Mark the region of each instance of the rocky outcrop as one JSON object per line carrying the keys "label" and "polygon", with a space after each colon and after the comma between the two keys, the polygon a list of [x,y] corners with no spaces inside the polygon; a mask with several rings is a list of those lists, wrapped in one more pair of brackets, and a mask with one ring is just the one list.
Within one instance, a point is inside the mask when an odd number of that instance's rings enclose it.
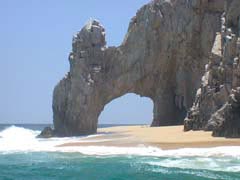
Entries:
{"label": "rocky outcrop", "polygon": [[184,122],[184,126],[185,130],[197,130],[201,129],[208,130],[213,130],[213,136],[240,137],[240,108],[239,104],[240,70],[239,58],[240,58],[240,0],[227,0],[225,6],[225,13],[222,15],[221,20],[222,25],[220,30],[217,34],[210,58],[209,62],[206,66],[206,70],[202,80],[201,86],[198,92],[193,106],[188,113],[188,115]]}
{"label": "rocky outcrop", "polygon": [[224,104],[222,108],[220,108],[217,112],[213,114],[211,118],[211,122],[214,123],[213,126],[213,136],[219,136],[235,138],[240,137],[240,88],[239,86],[236,90],[232,90],[230,97],[229,95],[229,100]]}
{"label": "rocky outcrop", "polygon": [[45,127],[42,131],[37,137],[38,138],[50,138],[56,136],[55,131],[50,127]]}
{"label": "rocky outcrop", "polygon": [[70,67],[70,71],[63,80],[62,79],[54,89],[53,100],[54,125],[57,135],[62,136],[70,136],[95,133],[97,129],[98,117],[106,104],[112,100],[127,93],[134,93],[151,98],[154,104],[154,115],[152,126],[171,125],[182,124],[187,110],[191,107],[194,100],[195,94],[200,84],[200,78],[204,71],[204,66],[208,61],[208,57],[214,41],[216,32],[220,27],[220,17],[223,10],[223,0],[155,0],[150,3],[142,7],[132,19],[129,25],[128,31],[122,44],[118,47],[107,47],[105,39],[105,29],[98,21],[92,20],[84,26],[82,30],[73,37],[72,50],[69,56]]}

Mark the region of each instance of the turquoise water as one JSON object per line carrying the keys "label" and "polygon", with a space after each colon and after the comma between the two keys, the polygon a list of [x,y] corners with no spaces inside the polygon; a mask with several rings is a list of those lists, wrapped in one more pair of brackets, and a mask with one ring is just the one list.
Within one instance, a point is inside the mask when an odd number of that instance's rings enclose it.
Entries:
{"label": "turquoise water", "polygon": [[[141,180],[152,179],[181,180],[210,180],[214,179],[231,180],[240,180],[240,172],[235,172],[213,171],[206,169],[200,170],[196,169],[165,167],[157,164],[160,162],[165,161],[174,161],[177,159],[171,158],[141,157],[133,156],[87,156],[77,153],[47,153],[42,152],[40,153],[27,153],[5,154],[0,155],[0,179],[33,180],[42,180],[46,179],[53,180],[78,179],[89,180],[93,179],[108,180],[112,179],[119,180],[132,179]],[[232,160],[232,163],[239,163],[239,161]],[[192,159],[184,159],[188,161]]]}
{"label": "turquoise water", "polygon": [[156,180],[154,179],[166,180],[240,180],[240,147],[226,147],[198,149],[183,149],[171,151],[164,151],[160,149],[149,147],[135,147],[131,148],[109,147],[95,147],[61,148],[56,148],[55,145],[64,142],[68,142],[74,140],[74,138],[58,138],[47,140],[36,139],[35,136],[39,131],[12,126],[4,129],[0,132],[0,180],[75,180],[125,180],[129,179],[138,180]]}

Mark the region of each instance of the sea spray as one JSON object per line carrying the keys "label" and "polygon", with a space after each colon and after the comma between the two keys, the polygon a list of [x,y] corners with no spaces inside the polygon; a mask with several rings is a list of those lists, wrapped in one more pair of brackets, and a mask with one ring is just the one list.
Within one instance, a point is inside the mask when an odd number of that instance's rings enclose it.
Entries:
{"label": "sea spray", "polygon": [[[22,179],[26,180],[39,179],[50,179],[57,180],[73,178],[71,179],[97,179],[106,180],[119,178],[120,179],[160,179],[183,180],[226,180],[224,179],[235,180],[240,179],[240,147],[194,148],[188,148],[172,150],[164,150],[154,147],[141,145],[134,147],[81,146],[67,147],[56,147],[64,143],[77,142],[99,141],[97,138],[93,140],[87,136],[81,137],[61,138],[39,139],[35,137],[41,132],[21,127],[12,126],[0,131],[0,166],[0,179]],[[91,137],[103,136],[100,141],[103,141],[106,135],[106,141],[108,139],[106,134],[98,134],[90,136]]]}
{"label": "sea spray", "polygon": [[[79,142],[101,142],[108,141],[107,135],[103,134],[99,134],[87,136],[79,137],[53,138],[46,139],[36,138],[40,131],[35,131],[30,129],[26,129],[21,127],[12,126],[5,129],[0,132],[1,139],[0,140],[0,152],[43,152],[77,152],[88,155],[135,155],[144,156],[167,157],[229,157],[240,158],[240,146],[228,146],[209,148],[184,148],[173,150],[163,150],[159,148],[151,146],[147,146],[141,145],[133,147],[102,146],[72,146],[58,147],[64,143]],[[102,138],[99,140],[89,140],[88,137],[96,137],[98,136],[106,136],[106,139]]]}

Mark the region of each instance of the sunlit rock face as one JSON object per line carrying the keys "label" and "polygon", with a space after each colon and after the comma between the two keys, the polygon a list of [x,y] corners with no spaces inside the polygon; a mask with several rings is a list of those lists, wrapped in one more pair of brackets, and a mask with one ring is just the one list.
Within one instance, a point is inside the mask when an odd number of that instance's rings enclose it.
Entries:
{"label": "sunlit rock face", "polygon": [[193,106],[189,112],[187,117],[184,122],[185,130],[197,130],[201,129],[208,130],[212,130],[214,136],[236,137],[240,137],[240,65],[239,61],[240,55],[240,0],[225,0],[225,13],[222,14],[221,21],[221,28],[217,33],[210,57],[210,61],[206,66],[205,74],[202,78],[202,82]]}
{"label": "sunlit rock face", "polygon": [[63,80],[62,79],[54,89],[53,100],[54,124],[56,134],[59,136],[69,136],[95,133],[97,129],[98,117],[106,104],[112,100],[127,93],[134,93],[151,98],[154,104],[154,117],[152,122],[152,126],[174,125],[182,124],[186,114],[186,110],[192,106],[196,91],[200,85],[201,76],[204,72],[204,67],[208,60],[216,34],[221,25],[220,19],[223,9],[223,3],[219,1],[193,0],[155,0],[144,6],[140,9],[132,19],[129,25],[128,31],[122,44],[118,47],[107,47],[105,39],[105,31],[103,26],[96,20],[92,20],[84,26],[82,30],[73,37],[72,51],[69,56],[70,67],[70,71]]}

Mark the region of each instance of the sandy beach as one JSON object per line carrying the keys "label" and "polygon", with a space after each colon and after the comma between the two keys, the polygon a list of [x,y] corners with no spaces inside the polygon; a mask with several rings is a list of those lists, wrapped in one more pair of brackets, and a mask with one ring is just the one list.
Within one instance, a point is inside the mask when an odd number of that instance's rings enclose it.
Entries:
{"label": "sandy beach", "polygon": [[59,145],[62,146],[113,146],[122,147],[145,146],[154,146],[163,149],[193,148],[213,147],[224,146],[240,146],[240,139],[234,139],[215,137],[211,137],[211,132],[199,131],[195,131],[183,132],[183,126],[177,126],[155,127],[150,127],[145,125],[141,126],[119,126],[107,128],[99,128],[97,136],[92,136],[81,139],[81,141],[76,141]]}

